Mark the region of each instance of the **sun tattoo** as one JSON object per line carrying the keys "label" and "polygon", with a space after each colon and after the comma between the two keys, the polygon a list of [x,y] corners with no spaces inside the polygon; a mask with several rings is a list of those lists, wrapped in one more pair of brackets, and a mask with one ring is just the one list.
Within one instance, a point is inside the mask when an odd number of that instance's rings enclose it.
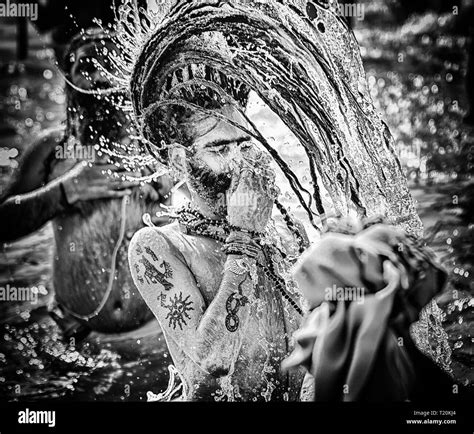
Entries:
{"label": "sun tattoo", "polygon": [[183,325],[187,325],[186,320],[191,318],[188,314],[189,311],[194,310],[192,301],[188,301],[191,295],[188,295],[184,300],[182,292],[180,292],[179,296],[175,294],[170,303],[163,306],[168,309],[168,313],[166,317],[169,321],[169,326],[175,330],[178,325],[182,331]]}

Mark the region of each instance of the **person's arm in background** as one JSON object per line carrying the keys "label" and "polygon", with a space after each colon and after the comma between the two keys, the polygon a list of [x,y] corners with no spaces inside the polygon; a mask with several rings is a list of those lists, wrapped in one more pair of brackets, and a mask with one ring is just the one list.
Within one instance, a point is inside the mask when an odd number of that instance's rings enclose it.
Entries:
{"label": "person's arm in background", "polygon": [[30,234],[38,229],[55,217],[66,212],[74,211],[73,205],[77,202],[97,199],[120,198],[132,192],[128,189],[136,185],[136,183],[111,179],[102,173],[105,170],[117,170],[116,166],[102,165],[90,166],[86,163],[80,163],[56,179],[49,181],[50,173],[50,163],[54,158],[55,149],[62,139],[58,130],[42,137],[27,150],[11,183],[7,188],[5,193],[0,199],[0,242],[7,242],[12,241]]}

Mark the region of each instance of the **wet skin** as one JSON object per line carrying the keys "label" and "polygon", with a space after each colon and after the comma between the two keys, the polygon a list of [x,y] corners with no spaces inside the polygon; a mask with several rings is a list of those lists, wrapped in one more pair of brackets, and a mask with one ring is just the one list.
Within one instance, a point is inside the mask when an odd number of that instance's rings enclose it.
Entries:
{"label": "wet skin", "polygon": [[[140,230],[132,240],[129,252],[130,267],[137,287],[163,329],[173,361],[187,383],[186,400],[212,400],[224,393],[225,399],[248,400],[295,400],[298,395],[302,377],[300,372],[290,375],[281,372],[280,363],[290,349],[290,338],[299,322],[294,313],[285,310],[281,296],[272,283],[258,270],[258,280],[254,286],[248,273],[237,275],[225,268],[234,261],[242,258],[237,255],[225,255],[222,251],[222,244],[212,239],[182,233],[178,224],[174,224],[161,228],[149,228]],[[207,119],[197,114],[188,118],[182,128],[187,130],[192,139],[190,148],[176,146],[170,152],[170,161],[177,175],[186,179],[194,206],[209,218],[226,218],[232,225],[251,230],[263,231],[271,214],[273,200],[268,193],[270,187],[259,181],[258,176],[266,171],[269,162],[242,131],[225,122]],[[252,301],[238,309],[238,327],[234,330],[228,329],[229,298],[239,290]],[[220,192],[227,195],[229,205],[236,194],[257,198],[240,207],[223,206],[218,197]],[[218,191],[215,185],[205,185],[195,174],[218,179],[228,177],[227,191]],[[244,123],[239,113],[230,106],[224,106],[221,112],[237,122]],[[246,164],[261,171],[240,176],[238,168],[245,160]]]}

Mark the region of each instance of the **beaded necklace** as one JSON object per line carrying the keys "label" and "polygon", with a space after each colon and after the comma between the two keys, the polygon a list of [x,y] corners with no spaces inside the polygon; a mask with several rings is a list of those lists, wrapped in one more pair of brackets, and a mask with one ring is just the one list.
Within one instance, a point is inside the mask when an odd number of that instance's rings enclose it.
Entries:
{"label": "beaded necklace", "polygon": [[[242,231],[242,229],[231,225],[224,219],[211,219],[204,216],[197,210],[188,205],[177,212],[177,218],[181,229],[184,233],[207,237],[215,240],[224,244],[232,231]],[[272,258],[273,254],[279,255],[283,260],[287,259],[286,253],[282,251],[272,244],[267,242],[258,241],[263,253],[265,260],[263,263],[257,259],[257,265],[263,272],[273,283],[283,297],[295,310],[299,314],[303,317],[303,311],[287,290],[285,281],[277,274]],[[304,251],[304,239],[294,223],[290,226],[287,222],[291,219],[285,209],[284,217],[289,229],[299,242],[300,252]],[[246,231],[253,239],[260,240],[262,234],[255,231]],[[280,211],[285,208],[278,206]]]}

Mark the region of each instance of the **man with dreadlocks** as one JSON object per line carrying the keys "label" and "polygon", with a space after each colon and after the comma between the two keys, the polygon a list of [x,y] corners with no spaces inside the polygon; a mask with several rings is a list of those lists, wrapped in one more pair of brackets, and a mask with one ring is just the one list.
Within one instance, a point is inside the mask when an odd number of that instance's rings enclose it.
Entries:
{"label": "man with dreadlocks", "polygon": [[[291,333],[302,310],[294,298],[298,293],[286,271],[304,247],[304,235],[276,198],[273,175],[267,154],[281,168],[297,201],[314,227],[326,229],[328,216],[382,217],[419,238],[423,229],[392,146],[394,140],[372,105],[356,40],[330,4],[338,2],[315,1],[313,17],[306,15],[306,0],[228,0],[170,0],[170,11],[160,23],[139,35],[142,42],[131,70],[131,91],[135,113],[151,151],[159,158],[165,157],[176,175],[184,178],[191,193],[191,206],[177,213],[178,222],[162,228],[143,229],[133,238],[129,252],[130,266],[137,287],[162,326],[172,357],[187,387],[186,399],[295,399],[300,385],[300,372],[285,375],[278,369],[284,353],[289,350]],[[287,160],[264,138],[244,110],[247,87],[252,89],[295,135],[304,149],[313,192],[308,191]],[[276,230],[271,215],[275,205],[284,216],[288,228]],[[266,152],[256,147],[257,140]]]}
{"label": "man with dreadlocks", "polygon": [[28,149],[13,180],[0,202],[0,241],[11,241],[30,234],[49,221],[53,223],[55,243],[55,257],[53,271],[53,283],[59,308],[54,309],[52,314],[62,327],[66,336],[80,337],[92,330],[108,333],[115,333],[133,330],[148,322],[153,317],[134,287],[126,262],[127,243],[133,233],[142,226],[142,215],[147,211],[157,210],[167,191],[167,184],[141,187],[131,176],[140,176],[144,173],[121,172],[130,177],[125,181],[112,175],[119,172],[105,154],[101,158],[98,150],[103,149],[104,140],[109,143],[125,144],[130,142],[130,122],[119,108],[122,96],[118,95],[100,99],[95,95],[82,93],[110,87],[107,77],[102,76],[99,64],[106,60],[101,54],[102,49],[115,49],[110,37],[97,30],[92,30],[72,40],[64,65],[69,84],[67,88],[67,128],[48,132]]}
{"label": "man with dreadlocks", "polygon": [[[191,204],[177,212],[177,222],[161,228],[142,229],[133,238],[129,250],[130,266],[136,285],[163,329],[173,360],[185,383],[184,400],[280,400],[297,398],[302,378],[298,373],[289,375],[281,373],[279,367],[282,358],[290,349],[291,334],[298,325],[301,310],[295,299],[294,288],[283,279],[291,256],[295,257],[304,244],[303,235],[280,205],[288,226],[285,231],[276,230],[271,217],[277,194],[269,157],[255,145],[241,128],[248,125],[240,112],[246,103],[248,92],[244,86],[207,65],[189,62],[185,67],[163,67],[164,91],[178,99],[190,101],[190,106],[177,106],[153,114],[154,118],[145,128],[159,128],[167,143],[175,143],[168,148],[167,158],[175,177],[185,180],[191,196]],[[215,44],[221,48],[225,42],[217,34],[209,33],[190,42],[191,46]],[[193,84],[193,78],[208,82],[206,87]]]}

